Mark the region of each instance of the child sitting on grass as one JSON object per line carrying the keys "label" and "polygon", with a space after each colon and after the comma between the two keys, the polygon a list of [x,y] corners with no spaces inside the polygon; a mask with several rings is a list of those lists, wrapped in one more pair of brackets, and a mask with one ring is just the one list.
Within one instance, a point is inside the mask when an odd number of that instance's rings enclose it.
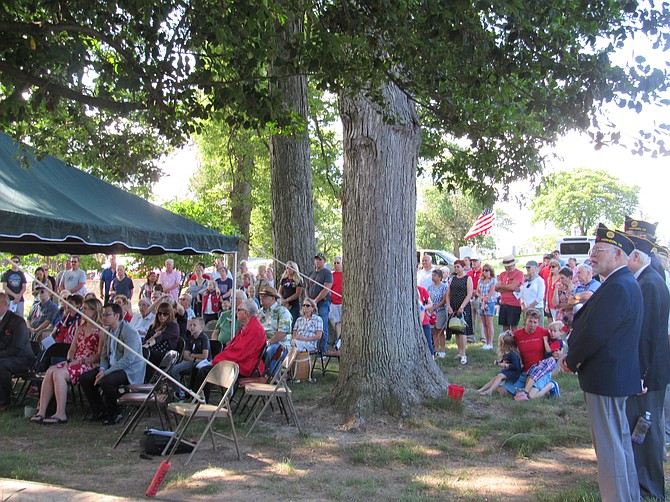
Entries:
{"label": "child sitting on grass", "polygon": [[515,382],[520,377],[522,365],[517,346],[513,335],[511,331],[507,331],[499,336],[499,353],[500,359],[493,362],[502,368],[499,374],[493,378],[481,388],[477,391],[479,395],[491,395],[500,385],[503,381],[508,380]]}
{"label": "child sitting on grass", "polygon": [[[524,401],[529,399],[529,393],[533,387],[540,379],[553,372],[557,369],[557,362],[561,356],[564,343],[562,339],[563,325],[562,321],[555,321],[548,326],[550,337],[544,337],[545,351],[545,358],[529,368],[524,389],[517,392],[513,399],[520,401]],[[553,383],[555,391],[552,395],[556,397],[560,396],[557,384]]]}

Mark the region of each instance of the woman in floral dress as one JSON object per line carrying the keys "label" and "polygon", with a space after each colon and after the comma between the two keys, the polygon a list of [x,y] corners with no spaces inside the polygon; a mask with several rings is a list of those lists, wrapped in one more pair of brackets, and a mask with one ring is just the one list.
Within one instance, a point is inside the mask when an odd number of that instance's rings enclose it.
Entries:
{"label": "woman in floral dress", "polygon": [[[51,367],[46,372],[42,385],[38,412],[30,420],[47,424],[63,424],[67,422],[67,416],[65,410],[67,399],[68,382],[79,384],[79,378],[82,374],[95,368],[99,364],[103,338],[99,329],[84,316],[68,352],[68,360]],[[91,319],[96,323],[100,321],[102,310],[102,303],[97,299],[90,299],[83,302],[82,309],[83,314]],[[56,401],[56,412],[50,417],[44,417],[50,401],[55,395]]]}

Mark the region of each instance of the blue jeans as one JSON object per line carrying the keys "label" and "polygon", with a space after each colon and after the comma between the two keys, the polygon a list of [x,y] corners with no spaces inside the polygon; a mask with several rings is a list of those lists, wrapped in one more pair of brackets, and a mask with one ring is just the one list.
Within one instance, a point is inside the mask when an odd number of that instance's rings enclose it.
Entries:
{"label": "blue jeans", "polygon": [[435,352],[433,344],[432,333],[431,325],[429,324],[423,324],[422,327],[428,346],[430,354],[433,356],[435,355]]}
{"label": "blue jeans", "polygon": [[328,339],[328,323],[330,310],[331,300],[322,300],[317,304],[318,310],[318,314],[321,318],[323,322],[323,332],[321,340],[319,342],[319,347],[321,351],[325,353],[326,351]]}

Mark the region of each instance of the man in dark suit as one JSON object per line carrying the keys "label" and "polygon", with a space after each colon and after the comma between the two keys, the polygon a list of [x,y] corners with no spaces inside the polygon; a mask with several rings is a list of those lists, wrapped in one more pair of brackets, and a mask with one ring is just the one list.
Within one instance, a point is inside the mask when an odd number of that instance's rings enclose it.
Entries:
{"label": "man in dark suit", "polygon": [[12,385],[12,375],[29,369],[34,360],[35,356],[30,344],[27,325],[24,319],[9,310],[10,300],[6,293],[2,292],[0,296],[0,412],[8,409],[10,405]]}
{"label": "man in dark suit", "polygon": [[626,410],[630,429],[633,430],[640,416],[650,411],[652,424],[642,444],[633,443],[633,450],[642,497],[652,497],[659,500],[665,500],[663,457],[664,453],[664,424],[662,418],[666,387],[670,380],[670,346],[668,342],[668,318],[670,310],[670,294],[664,280],[650,267],[650,257],[655,245],[647,240],[639,237],[629,236],[635,247],[628,260],[628,267],[633,273],[641,287],[644,305],[642,327],[639,352],[642,383],[648,392],[630,396],[627,401]]}
{"label": "man in dark suit", "polygon": [[631,271],[627,267],[628,255],[633,252],[634,246],[630,239],[623,233],[611,230],[601,225],[597,232],[596,241],[590,253],[594,272],[601,275],[603,282],[601,286],[575,315],[573,323],[573,330],[568,340],[568,355],[562,361],[563,371],[578,372],[580,386],[584,393],[598,465],[598,482],[602,501],[640,501],[640,493],[631,442],[629,425],[626,415],[626,398],[641,392],[639,349],[643,310],[643,302],[641,290]]}
{"label": "man in dark suit", "polygon": [[[655,233],[658,223],[652,223],[639,219],[634,219],[627,215],[624,225],[624,230],[626,234],[646,239],[655,244],[656,240]],[[661,277],[665,280],[665,275],[663,266],[654,250],[652,250],[650,256],[650,264],[651,268],[658,272]]]}

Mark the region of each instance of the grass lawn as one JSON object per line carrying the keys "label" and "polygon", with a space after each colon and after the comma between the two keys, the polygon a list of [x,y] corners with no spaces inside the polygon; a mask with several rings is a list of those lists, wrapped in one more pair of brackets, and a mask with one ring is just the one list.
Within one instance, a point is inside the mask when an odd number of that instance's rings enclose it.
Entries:
{"label": "grass lawn", "polygon": [[[575,375],[558,375],[562,398],[519,402],[499,396],[482,397],[475,391],[499,370],[491,364],[496,353],[481,350],[481,343],[468,345],[469,364],[463,367],[455,357],[455,342],[448,343],[448,358],[437,362],[450,381],[466,387],[462,404],[445,397],[426,402],[405,420],[380,417],[369,422],[364,431],[347,429],[327,398],[337,379],[336,373],[317,374],[317,382],[293,384],[294,398],[306,434],[302,436],[277,413],[268,413],[246,440],[244,427],[240,427],[242,461],[237,461],[232,445],[220,443],[216,451],[205,443],[188,466],[184,466],[185,455],[177,455],[158,497],[165,500],[252,500],[259,497],[271,497],[277,500],[333,500],[354,501],[385,500],[488,500],[599,501],[594,457],[583,398]],[[45,482],[120,496],[143,497],[160,462],[160,456],[149,460],[140,458],[139,430],[127,438],[117,449],[111,449],[122,427],[107,427],[82,421],[83,411],[70,404],[68,424],[60,426],[36,425],[23,418],[23,408],[0,414],[3,453],[0,457],[0,476]],[[158,426],[157,416],[146,419],[143,425]]]}

